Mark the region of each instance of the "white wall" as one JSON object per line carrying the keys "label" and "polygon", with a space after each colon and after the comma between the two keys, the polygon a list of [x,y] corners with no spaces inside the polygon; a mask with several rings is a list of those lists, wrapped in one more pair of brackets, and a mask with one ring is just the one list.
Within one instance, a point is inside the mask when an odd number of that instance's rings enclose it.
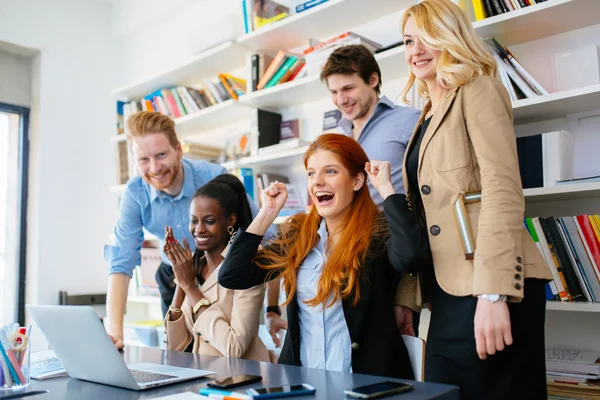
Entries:
{"label": "white wall", "polygon": [[32,89],[31,85],[32,79],[31,63],[32,63],[31,57],[22,56],[5,50],[0,50],[0,102],[27,107],[31,106]]}
{"label": "white wall", "polygon": [[115,131],[115,109],[108,92],[115,84],[120,62],[117,58],[117,45],[110,28],[110,3],[93,0],[3,0],[0,4],[0,40],[39,50],[39,55],[34,58],[31,100],[32,112],[30,130],[30,185],[29,192],[27,301],[32,303],[57,304],[59,289],[74,292],[106,292],[107,267],[103,259],[103,245],[107,240],[116,216],[116,198],[106,190],[115,181],[115,153],[107,140]]}

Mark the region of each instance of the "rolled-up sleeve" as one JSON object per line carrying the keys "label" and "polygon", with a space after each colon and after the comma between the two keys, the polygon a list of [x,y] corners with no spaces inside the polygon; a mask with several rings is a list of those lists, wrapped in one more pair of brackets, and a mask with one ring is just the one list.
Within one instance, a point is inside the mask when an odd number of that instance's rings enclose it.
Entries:
{"label": "rolled-up sleeve", "polygon": [[115,238],[115,246],[106,245],[104,249],[104,257],[109,266],[108,274],[119,273],[125,274],[131,277],[135,266],[141,264],[141,255],[140,253],[144,239],[143,234],[143,226],[139,204],[135,200],[129,186],[122,195],[117,222],[114,230]]}

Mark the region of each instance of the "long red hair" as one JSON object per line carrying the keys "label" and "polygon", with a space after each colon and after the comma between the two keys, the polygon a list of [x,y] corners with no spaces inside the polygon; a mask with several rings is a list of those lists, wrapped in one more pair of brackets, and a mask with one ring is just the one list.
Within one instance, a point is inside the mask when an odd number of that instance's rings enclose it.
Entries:
{"label": "long red hair", "polygon": [[[366,163],[369,159],[360,145],[353,139],[341,134],[323,134],[312,143],[304,156],[304,164],[306,169],[309,158],[317,151],[324,150],[334,153],[338,160],[353,178],[362,173],[365,179],[361,188],[354,193],[354,198],[345,216],[339,240],[331,251],[323,268],[323,272],[318,282],[317,296],[306,303],[314,307],[320,304],[327,308],[332,305],[340,298],[351,298],[353,306],[359,303],[360,297],[360,277],[364,263],[368,255],[372,242],[383,243],[388,234],[387,226],[380,212],[372,200],[366,183],[368,178],[364,169]],[[255,261],[262,268],[280,272],[287,295],[286,305],[292,300],[296,291],[298,269],[307,255],[315,246],[319,238],[318,233],[321,218],[314,204],[308,214],[301,213],[294,216],[282,225],[281,234],[271,245],[258,254]],[[331,301],[326,303],[332,293]]]}

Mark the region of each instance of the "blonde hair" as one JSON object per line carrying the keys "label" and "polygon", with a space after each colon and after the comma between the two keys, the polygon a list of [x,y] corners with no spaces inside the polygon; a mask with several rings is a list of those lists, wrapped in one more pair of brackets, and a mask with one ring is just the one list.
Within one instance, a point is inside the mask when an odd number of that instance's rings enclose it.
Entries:
{"label": "blonde hair", "polygon": [[[419,39],[428,47],[441,52],[436,68],[438,85],[446,89],[450,89],[462,86],[473,77],[484,75],[497,77],[497,64],[487,47],[475,32],[463,11],[450,0],[425,0],[420,3],[412,6],[405,11],[402,21],[402,32],[408,20],[411,16],[420,32]],[[402,93],[403,100],[406,104],[410,103],[407,96],[416,80],[418,96],[429,100],[429,93],[425,83],[415,77],[414,73],[410,71],[408,81]]]}
{"label": "blonde hair", "polygon": [[166,135],[173,148],[177,148],[179,141],[176,134],[174,121],[169,117],[158,112],[140,111],[129,116],[127,120],[126,127],[127,139],[130,143],[132,138],[137,137],[143,137],[149,134],[154,134],[161,133]]}

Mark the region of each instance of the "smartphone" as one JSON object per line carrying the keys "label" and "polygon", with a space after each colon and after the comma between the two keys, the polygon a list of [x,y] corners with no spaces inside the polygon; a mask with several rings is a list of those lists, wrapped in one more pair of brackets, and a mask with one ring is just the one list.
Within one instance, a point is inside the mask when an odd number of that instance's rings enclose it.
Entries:
{"label": "smartphone", "polygon": [[277,398],[290,397],[314,394],[316,391],[314,387],[310,385],[306,384],[301,384],[297,385],[285,386],[278,387],[264,388],[248,389],[247,394],[251,395],[255,399],[270,399]]}
{"label": "smartphone", "polygon": [[378,398],[394,394],[396,394],[412,390],[413,386],[409,384],[402,383],[391,381],[385,381],[377,383],[354,388],[350,390],[344,390],[344,393],[348,396],[354,398],[369,399]]}
{"label": "smartphone", "polygon": [[253,383],[258,382],[262,380],[262,376],[250,375],[245,374],[221,379],[217,379],[211,382],[206,383],[208,387],[220,389],[228,389]]}

